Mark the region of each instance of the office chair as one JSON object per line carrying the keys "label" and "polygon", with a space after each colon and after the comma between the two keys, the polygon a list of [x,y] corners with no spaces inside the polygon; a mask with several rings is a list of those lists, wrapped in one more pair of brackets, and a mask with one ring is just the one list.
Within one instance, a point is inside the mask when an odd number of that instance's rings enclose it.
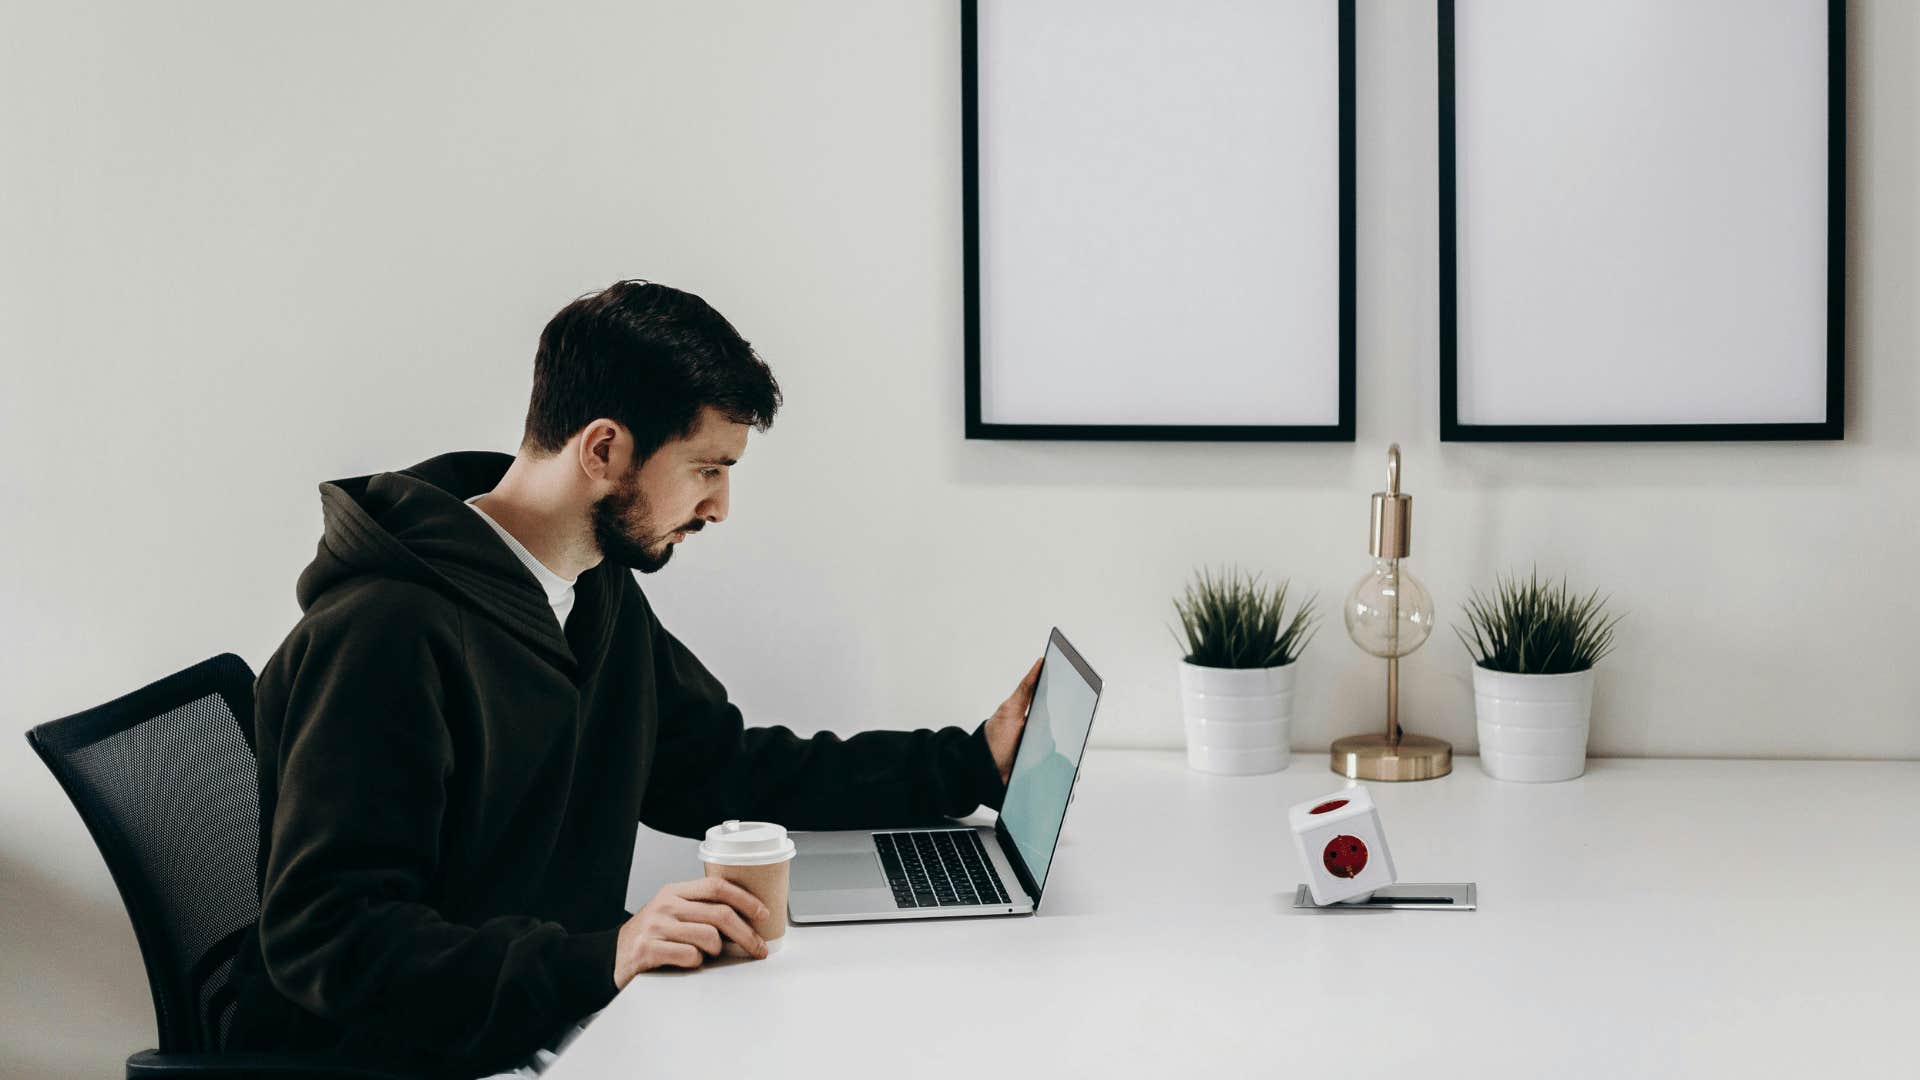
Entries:
{"label": "office chair", "polygon": [[235,1080],[247,1076],[283,1080],[403,1080],[394,1073],[343,1064],[314,1055],[222,1053],[235,1005],[230,979],[238,943],[259,915],[258,866],[262,828],[251,730],[254,674],[240,657],[224,653],[96,708],[34,727],[26,738],[64,788],[101,851],[128,911],[146,968],[158,1025],[158,1048],[134,1053],[126,1062],[127,1080]]}

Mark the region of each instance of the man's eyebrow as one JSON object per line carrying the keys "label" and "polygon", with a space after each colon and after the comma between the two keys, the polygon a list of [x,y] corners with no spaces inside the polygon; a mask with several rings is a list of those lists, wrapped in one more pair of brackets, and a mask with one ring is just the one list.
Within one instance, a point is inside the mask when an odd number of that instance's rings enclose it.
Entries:
{"label": "man's eyebrow", "polygon": [[727,466],[729,467],[737,463],[737,459],[729,457],[702,457],[694,459],[696,464]]}

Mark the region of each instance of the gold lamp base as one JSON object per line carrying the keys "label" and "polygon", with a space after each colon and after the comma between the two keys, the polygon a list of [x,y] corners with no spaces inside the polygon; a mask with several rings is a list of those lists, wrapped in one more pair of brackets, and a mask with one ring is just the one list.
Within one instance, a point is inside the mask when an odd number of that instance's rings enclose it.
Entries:
{"label": "gold lamp base", "polygon": [[1331,770],[1352,779],[1389,782],[1429,780],[1445,776],[1451,772],[1452,749],[1450,743],[1436,738],[1404,734],[1395,742],[1383,734],[1363,734],[1338,738],[1331,745]]}

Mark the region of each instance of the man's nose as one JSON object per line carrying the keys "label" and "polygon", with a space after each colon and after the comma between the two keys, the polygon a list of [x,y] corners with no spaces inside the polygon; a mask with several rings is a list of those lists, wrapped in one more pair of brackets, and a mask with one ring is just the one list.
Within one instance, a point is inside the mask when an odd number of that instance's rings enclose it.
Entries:
{"label": "man's nose", "polygon": [[696,510],[696,515],[710,523],[716,524],[724,521],[728,514],[729,502],[729,482],[723,478],[718,493],[705,500]]}

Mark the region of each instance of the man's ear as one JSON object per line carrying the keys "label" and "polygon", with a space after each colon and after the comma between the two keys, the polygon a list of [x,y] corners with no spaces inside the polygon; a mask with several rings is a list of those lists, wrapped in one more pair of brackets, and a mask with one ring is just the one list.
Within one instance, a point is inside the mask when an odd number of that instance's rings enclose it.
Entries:
{"label": "man's ear", "polygon": [[578,446],[578,463],[584,474],[594,480],[607,480],[624,473],[632,448],[631,439],[623,426],[611,419],[599,418],[592,421],[581,430]]}

